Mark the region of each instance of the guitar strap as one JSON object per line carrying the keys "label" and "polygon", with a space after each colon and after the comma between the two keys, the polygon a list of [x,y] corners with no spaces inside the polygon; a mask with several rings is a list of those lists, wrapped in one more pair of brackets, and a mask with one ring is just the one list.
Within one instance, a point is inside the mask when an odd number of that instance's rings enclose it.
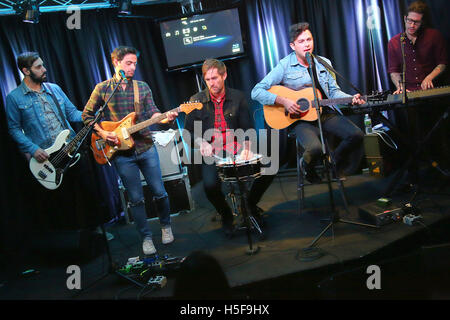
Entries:
{"label": "guitar strap", "polygon": [[58,110],[60,118],[61,118],[62,124],[65,129],[68,129],[68,127],[66,123],[65,117],[62,111],[59,103],[50,85],[48,86],[47,86],[43,83],[44,88],[48,89],[51,93],[50,95],[52,98]]}
{"label": "guitar strap", "polygon": [[[140,110],[139,91],[138,83],[136,80],[132,80],[133,87],[134,101],[134,108],[136,113],[138,113]],[[105,95],[104,100],[105,101],[106,96],[106,91],[108,87],[107,86],[105,92],[104,97]],[[112,84],[109,85],[112,86]]]}
{"label": "guitar strap", "polygon": [[[322,99],[328,99],[328,97],[325,93],[325,92],[321,86],[319,81],[318,80],[315,64],[314,60],[312,60],[312,71],[316,85],[317,88],[317,90],[318,88],[322,95]],[[327,110],[333,110],[339,113],[339,114],[343,114],[342,113],[339,109],[334,106],[326,106],[328,107],[321,110],[323,110],[322,113],[327,113],[326,109]]]}
{"label": "guitar strap", "polygon": [[357,88],[348,80],[338,72],[330,65],[325,61],[317,55],[315,57],[319,63],[320,63],[329,71],[340,77],[346,81],[354,90],[362,95],[364,94]]}
{"label": "guitar strap", "polygon": [[134,108],[136,113],[138,114],[140,110],[139,96],[139,92],[138,83],[136,80],[132,80],[133,84],[134,98]]}

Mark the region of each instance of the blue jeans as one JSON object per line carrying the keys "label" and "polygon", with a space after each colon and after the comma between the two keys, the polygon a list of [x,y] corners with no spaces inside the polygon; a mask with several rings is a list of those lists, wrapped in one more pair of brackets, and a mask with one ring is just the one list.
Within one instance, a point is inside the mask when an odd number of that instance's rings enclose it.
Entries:
{"label": "blue jeans", "polygon": [[[362,143],[364,136],[363,132],[350,120],[343,116],[331,113],[322,114],[321,118],[324,135],[332,135],[338,138],[340,141],[338,145],[331,154],[335,161],[338,173],[342,173],[346,175],[354,173],[358,168],[363,157]],[[316,121],[312,122],[300,121],[294,128],[296,135],[298,141],[304,150],[303,157],[308,166],[313,166],[322,157],[322,148],[319,129]]]}
{"label": "blue jeans", "polygon": [[146,181],[155,202],[159,218],[160,223],[162,227],[170,225],[169,199],[163,183],[158,153],[156,147],[152,146],[150,149],[138,155],[134,150],[127,151],[117,155],[113,160],[116,169],[128,194],[129,202],[129,207],[139,233],[143,239],[147,238],[151,238],[152,234],[148,222],[145,207],[145,200],[140,175],[140,170]]}

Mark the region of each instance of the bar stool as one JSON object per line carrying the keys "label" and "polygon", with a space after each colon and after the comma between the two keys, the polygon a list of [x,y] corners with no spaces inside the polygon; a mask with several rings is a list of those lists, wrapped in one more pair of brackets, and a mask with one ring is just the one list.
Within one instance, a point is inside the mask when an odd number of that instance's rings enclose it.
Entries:
{"label": "bar stool", "polygon": [[[305,175],[301,168],[300,162],[303,156],[304,150],[296,138],[295,132],[290,132],[288,135],[289,138],[295,139],[296,149],[296,156],[297,178],[297,194],[298,202],[297,211],[299,215],[300,215],[305,207],[305,186],[314,185],[310,183],[305,183]],[[331,182],[337,182],[341,191],[342,191],[343,199],[346,208],[348,208],[348,202],[343,183],[345,180],[345,178],[335,178],[331,177]],[[321,164],[316,166],[316,168],[322,168],[321,176],[323,181],[315,184],[324,184],[328,183],[326,176],[325,167]],[[325,147],[330,150],[328,139],[327,137],[325,140]],[[330,138],[330,143],[333,144],[333,138]]]}

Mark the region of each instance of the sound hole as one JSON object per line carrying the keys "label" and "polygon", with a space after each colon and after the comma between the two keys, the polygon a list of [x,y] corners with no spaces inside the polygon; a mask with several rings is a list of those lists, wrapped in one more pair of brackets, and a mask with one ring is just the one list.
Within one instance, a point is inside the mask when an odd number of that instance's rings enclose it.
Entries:
{"label": "sound hole", "polygon": [[302,98],[298,100],[297,103],[299,105],[301,112],[302,113],[307,112],[309,109],[310,105],[308,100],[304,98]]}

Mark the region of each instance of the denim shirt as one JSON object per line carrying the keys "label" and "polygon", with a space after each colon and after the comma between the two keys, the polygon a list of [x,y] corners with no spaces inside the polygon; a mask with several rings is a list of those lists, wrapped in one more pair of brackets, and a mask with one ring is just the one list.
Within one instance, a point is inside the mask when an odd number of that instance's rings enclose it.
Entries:
{"label": "denim shirt", "polygon": [[[28,153],[33,156],[38,148],[46,149],[51,146],[53,142],[48,129],[46,120],[43,114],[43,110],[37,93],[28,88],[24,81],[18,87],[9,93],[6,99],[6,114],[8,122],[9,133],[17,143],[20,150],[24,153]],[[51,93],[48,88],[43,87],[42,92],[48,95],[46,98],[50,103],[50,105],[57,118],[65,122],[65,126],[71,131],[71,136],[76,135],[68,122],[81,122],[81,116],[82,112],[75,107],[58,85],[46,82],[44,86],[51,87],[65,117],[65,119],[60,119],[60,114],[51,96]]]}
{"label": "denim shirt", "polygon": [[[257,101],[263,105],[271,105],[275,104],[276,95],[267,91],[269,89],[275,85],[282,85],[294,90],[299,90],[308,87],[312,87],[312,81],[307,68],[298,62],[295,52],[293,52],[281,60],[276,67],[269,72],[253,89],[251,93],[252,99]],[[316,68],[317,76],[320,84],[326,95],[331,99],[344,98],[352,96],[341,91],[333,75],[321,64],[314,59]],[[331,63],[327,58],[321,57],[323,59],[329,64],[331,65]],[[331,107],[340,113],[342,112],[339,109],[335,107]]]}

